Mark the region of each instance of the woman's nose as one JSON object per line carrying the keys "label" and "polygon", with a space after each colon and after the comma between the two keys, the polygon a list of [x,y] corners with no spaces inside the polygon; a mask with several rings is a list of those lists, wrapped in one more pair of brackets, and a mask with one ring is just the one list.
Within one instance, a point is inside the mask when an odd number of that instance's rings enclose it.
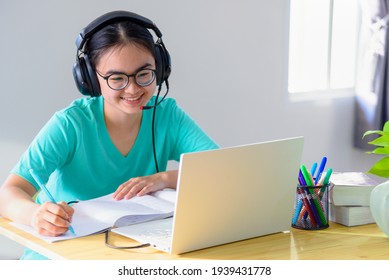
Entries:
{"label": "woman's nose", "polygon": [[135,82],[134,77],[130,77],[128,83],[126,87],[124,88],[125,92],[131,93],[135,93],[139,91],[140,86]]}

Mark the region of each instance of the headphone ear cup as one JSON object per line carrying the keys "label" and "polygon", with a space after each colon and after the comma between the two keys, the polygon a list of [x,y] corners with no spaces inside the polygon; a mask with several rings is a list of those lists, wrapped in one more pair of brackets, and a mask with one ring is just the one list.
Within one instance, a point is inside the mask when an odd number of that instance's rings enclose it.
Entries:
{"label": "headphone ear cup", "polygon": [[87,55],[84,55],[84,57],[79,57],[73,67],[73,76],[77,87],[80,92],[84,95],[89,96],[96,97],[101,95],[100,91],[100,87],[97,76],[93,68],[90,63]]}
{"label": "headphone ear cup", "polygon": [[77,87],[80,92],[84,95],[90,95],[90,87],[86,79],[85,62],[83,58],[82,57],[78,57],[76,62],[74,63],[73,68],[73,76]]}
{"label": "headphone ear cup", "polygon": [[165,80],[167,80],[170,75],[171,71],[171,65],[170,56],[167,50],[163,45],[159,44],[155,44],[156,58],[156,62],[157,68],[156,66],[157,74],[157,84],[158,86],[162,84]]}
{"label": "headphone ear cup", "polygon": [[100,89],[100,85],[98,80],[97,75],[95,71],[90,62],[89,58],[87,54],[84,54],[85,67],[84,68],[86,72],[86,75],[87,77],[90,90],[89,91],[91,96],[93,97],[97,97],[101,95]]}

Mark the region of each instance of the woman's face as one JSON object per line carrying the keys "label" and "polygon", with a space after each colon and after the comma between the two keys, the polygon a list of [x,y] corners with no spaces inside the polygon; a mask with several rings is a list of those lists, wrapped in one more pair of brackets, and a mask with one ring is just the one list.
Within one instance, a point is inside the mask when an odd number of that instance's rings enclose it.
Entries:
{"label": "woman's face", "polygon": [[127,86],[120,90],[114,90],[109,87],[106,80],[100,76],[105,77],[113,73],[123,73],[129,75],[134,74],[143,69],[156,69],[155,60],[153,56],[145,47],[132,43],[124,46],[113,48],[102,55],[96,65],[97,76],[99,80],[102,96],[104,97],[105,105],[105,111],[109,110],[121,114],[132,114],[141,112],[140,107],[145,105],[151,98],[156,89],[156,78],[150,85],[143,87],[138,85],[135,81],[133,76],[129,78],[129,82]]}

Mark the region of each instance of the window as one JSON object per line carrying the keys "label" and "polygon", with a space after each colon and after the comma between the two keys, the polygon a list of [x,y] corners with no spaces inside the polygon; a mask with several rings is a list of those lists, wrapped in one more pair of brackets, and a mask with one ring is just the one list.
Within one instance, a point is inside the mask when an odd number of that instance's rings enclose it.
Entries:
{"label": "window", "polygon": [[321,92],[354,87],[357,46],[358,40],[359,6],[357,0],[291,0],[290,5],[289,62],[289,74],[288,89],[290,93],[296,94],[306,92]]}

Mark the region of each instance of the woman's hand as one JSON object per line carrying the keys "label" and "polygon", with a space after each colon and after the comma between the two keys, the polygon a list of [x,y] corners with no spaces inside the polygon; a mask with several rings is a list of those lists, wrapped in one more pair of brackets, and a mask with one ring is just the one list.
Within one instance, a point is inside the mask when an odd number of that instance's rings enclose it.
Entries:
{"label": "woman's hand", "polygon": [[132,178],[118,187],[118,189],[114,192],[113,196],[114,200],[129,199],[135,196],[140,196],[154,192],[166,188],[176,188],[177,181],[178,171],[174,170],[175,171],[170,171],[162,172],[147,176],[139,177]]}
{"label": "woman's hand", "polygon": [[60,202],[56,204],[49,202],[45,202],[36,209],[32,216],[32,221],[31,223],[34,229],[40,234],[48,236],[58,236],[64,234],[68,229],[70,225],[74,211],[75,210],[64,202]]}
{"label": "woman's hand", "polygon": [[35,187],[25,179],[15,174],[10,174],[4,183],[0,188],[0,213],[2,216],[19,223],[32,226],[39,234],[50,236],[57,236],[66,232],[70,225],[74,211],[74,209],[63,202],[56,204],[48,202],[41,204],[36,204],[32,197],[37,193]]}

